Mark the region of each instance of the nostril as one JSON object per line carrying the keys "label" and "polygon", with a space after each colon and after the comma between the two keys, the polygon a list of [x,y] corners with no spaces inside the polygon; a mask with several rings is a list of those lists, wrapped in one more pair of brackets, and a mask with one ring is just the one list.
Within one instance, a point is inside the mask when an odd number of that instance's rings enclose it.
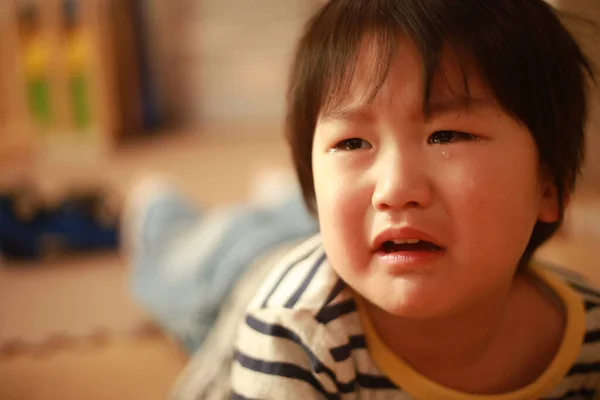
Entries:
{"label": "nostril", "polygon": [[409,201],[400,206],[394,205],[384,202],[375,203],[374,208],[379,211],[387,211],[395,209],[400,209],[400,208],[404,209],[411,208],[419,208],[423,206],[418,202],[416,201]]}
{"label": "nostril", "polygon": [[393,207],[386,203],[376,203],[375,202],[374,207],[377,211],[387,211],[393,208]]}

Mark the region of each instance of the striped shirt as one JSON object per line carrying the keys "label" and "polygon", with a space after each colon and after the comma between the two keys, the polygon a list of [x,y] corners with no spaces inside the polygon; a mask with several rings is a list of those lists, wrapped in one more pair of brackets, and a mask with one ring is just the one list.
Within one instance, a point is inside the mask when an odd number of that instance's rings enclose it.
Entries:
{"label": "striped shirt", "polygon": [[272,273],[248,308],[238,334],[235,359],[232,369],[233,399],[367,399],[371,400],[388,399],[410,400],[415,399],[492,399],[496,400],[531,399],[594,399],[600,384],[600,293],[575,274],[559,268],[535,266],[532,270],[562,301],[565,306],[567,322],[563,342],[553,362],[537,381],[518,391],[504,395],[486,396],[464,394],[441,386],[424,377],[389,352],[373,328],[361,302],[339,278],[328,263],[318,234],[293,250]]}

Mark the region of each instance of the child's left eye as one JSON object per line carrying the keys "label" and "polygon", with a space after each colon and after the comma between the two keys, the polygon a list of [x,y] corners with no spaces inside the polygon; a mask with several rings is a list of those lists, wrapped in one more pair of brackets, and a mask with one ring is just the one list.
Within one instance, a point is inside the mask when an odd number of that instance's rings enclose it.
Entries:
{"label": "child's left eye", "polygon": [[334,146],[333,151],[355,151],[361,149],[368,149],[372,148],[371,144],[365,140],[360,138],[352,138],[346,139],[341,141]]}
{"label": "child's left eye", "polygon": [[452,143],[458,141],[464,141],[479,140],[476,136],[468,133],[457,131],[448,130],[444,131],[438,131],[432,134],[428,139],[428,143],[433,144],[443,144]]}

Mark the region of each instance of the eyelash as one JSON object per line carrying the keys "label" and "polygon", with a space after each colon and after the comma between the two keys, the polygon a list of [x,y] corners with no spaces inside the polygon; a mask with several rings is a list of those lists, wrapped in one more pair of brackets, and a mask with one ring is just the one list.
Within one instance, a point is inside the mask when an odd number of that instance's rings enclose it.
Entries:
{"label": "eyelash", "polygon": [[[449,130],[445,130],[443,131],[437,131],[430,135],[427,141],[428,144],[437,145],[442,145],[456,142],[457,140],[462,141],[476,141],[480,139],[477,136],[464,132]],[[368,149],[372,148],[372,145],[363,139],[357,137],[353,138],[342,140],[333,147],[332,151],[356,151],[362,149]]]}
{"label": "eyelash", "polygon": [[480,139],[476,136],[468,133],[458,131],[448,130],[438,131],[432,134],[428,139],[428,143],[431,144],[441,145],[454,142],[458,139],[451,135],[459,135],[461,142],[462,140],[469,141],[476,141]]}
{"label": "eyelash", "polygon": [[[369,149],[373,146],[365,140],[360,138],[352,138],[346,139],[341,141],[334,146],[333,151],[354,151],[365,148]],[[367,147],[360,146],[362,144],[367,144]],[[352,144],[358,144],[359,146],[352,146]]]}

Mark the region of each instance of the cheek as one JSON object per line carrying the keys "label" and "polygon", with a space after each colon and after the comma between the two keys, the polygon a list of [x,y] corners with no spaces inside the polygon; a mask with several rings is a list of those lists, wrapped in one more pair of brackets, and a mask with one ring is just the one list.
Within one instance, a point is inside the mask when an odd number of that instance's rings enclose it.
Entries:
{"label": "cheek", "polygon": [[335,266],[353,264],[352,269],[357,269],[355,265],[364,252],[371,199],[368,187],[362,180],[345,169],[344,173],[337,167],[335,162],[321,163],[315,162],[313,167],[315,172],[314,179],[321,234],[331,262]]}
{"label": "cheek", "polygon": [[489,157],[487,161],[479,163],[471,183],[468,188],[472,196],[476,196],[483,203],[481,207],[489,206],[496,210],[501,210],[510,214],[525,216],[536,216],[539,197],[539,187],[536,162],[533,155],[523,154],[522,158],[508,161],[502,157]]}
{"label": "cheek", "polygon": [[356,229],[363,225],[365,221],[365,216],[370,205],[370,198],[366,189],[360,182],[360,180],[354,179],[348,174],[335,173],[336,169],[331,168],[325,171],[318,177],[315,176],[315,190],[318,207],[319,217],[322,226],[322,230],[336,230],[338,235],[345,235],[349,229]]}
{"label": "cheek", "polygon": [[480,249],[476,254],[484,250],[489,253],[501,250],[495,247],[499,243],[507,243],[506,237],[511,238],[511,243],[503,250],[512,257],[521,254],[527,244],[537,217],[539,203],[537,195],[538,191],[537,177],[535,163],[525,157],[508,164],[505,158],[488,156],[485,160],[474,160],[449,168],[445,177],[444,189],[445,202],[453,219],[455,230],[459,232],[459,237],[468,237],[472,248]]}
{"label": "cheek", "polygon": [[370,203],[368,184],[365,180],[364,163],[359,159],[353,159],[345,155],[321,154],[313,157],[313,168],[316,198],[320,217],[331,218],[341,224],[346,219],[354,219],[361,214],[365,213],[367,207]]}

